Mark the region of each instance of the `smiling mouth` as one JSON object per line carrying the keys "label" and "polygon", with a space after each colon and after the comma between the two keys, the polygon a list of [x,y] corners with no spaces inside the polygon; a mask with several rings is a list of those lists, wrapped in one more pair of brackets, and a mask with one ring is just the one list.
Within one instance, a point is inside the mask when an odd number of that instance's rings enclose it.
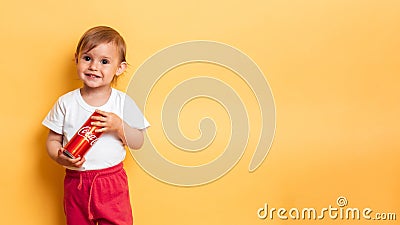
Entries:
{"label": "smiling mouth", "polygon": [[100,76],[93,74],[85,74],[85,76],[92,78],[102,78]]}

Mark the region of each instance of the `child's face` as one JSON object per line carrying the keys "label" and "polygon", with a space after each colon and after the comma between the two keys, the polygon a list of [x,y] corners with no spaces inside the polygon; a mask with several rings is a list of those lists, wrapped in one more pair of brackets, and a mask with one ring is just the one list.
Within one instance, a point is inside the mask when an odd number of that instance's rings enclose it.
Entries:
{"label": "child's face", "polygon": [[110,86],[113,79],[115,75],[119,75],[124,72],[127,63],[123,62],[121,63],[116,46],[111,43],[104,43],[99,45],[87,52],[83,50],[80,54],[75,56],[77,64],[77,71],[79,78],[83,81],[85,86],[91,88],[96,88]]}

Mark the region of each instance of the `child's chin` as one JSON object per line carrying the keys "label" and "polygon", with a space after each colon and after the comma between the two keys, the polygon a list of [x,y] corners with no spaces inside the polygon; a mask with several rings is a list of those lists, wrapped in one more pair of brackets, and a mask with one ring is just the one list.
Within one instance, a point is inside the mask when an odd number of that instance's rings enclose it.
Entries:
{"label": "child's chin", "polygon": [[97,88],[101,86],[101,85],[94,82],[89,82],[85,81],[84,84],[86,87],[91,88]]}

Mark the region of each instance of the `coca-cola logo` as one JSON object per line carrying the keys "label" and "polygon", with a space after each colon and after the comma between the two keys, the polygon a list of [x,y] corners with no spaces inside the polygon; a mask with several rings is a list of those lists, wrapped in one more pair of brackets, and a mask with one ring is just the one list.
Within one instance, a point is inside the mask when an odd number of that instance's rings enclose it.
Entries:
{"label": "coca-cola logo", "polygon": [[92,133],[91,128],[90,126],[84,126],[86,127],[82,127],[78,132],[78,135],[82,137],[91,145],[92,145],[97,141],[98,137]]}

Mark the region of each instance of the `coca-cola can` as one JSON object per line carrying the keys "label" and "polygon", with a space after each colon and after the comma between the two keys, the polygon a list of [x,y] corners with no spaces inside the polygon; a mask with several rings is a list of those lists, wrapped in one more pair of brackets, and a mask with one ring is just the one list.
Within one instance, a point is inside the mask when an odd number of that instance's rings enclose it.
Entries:
{"label": "coca-cola can", "polygon": [[63,154],[72,159],[74,159],[78,157],[83,157],[95,143],[102,134],[102,132],[95,132],[95,130],[101,128],[90,124],[96,120],[91,119],[93,115],[94,116],[103,116],[95,111],[89,118],[74,135],[71,139],[64,147],[64,149]]}

